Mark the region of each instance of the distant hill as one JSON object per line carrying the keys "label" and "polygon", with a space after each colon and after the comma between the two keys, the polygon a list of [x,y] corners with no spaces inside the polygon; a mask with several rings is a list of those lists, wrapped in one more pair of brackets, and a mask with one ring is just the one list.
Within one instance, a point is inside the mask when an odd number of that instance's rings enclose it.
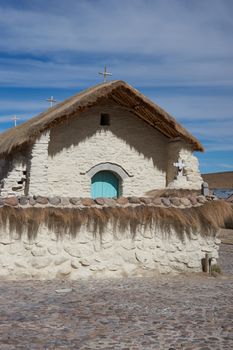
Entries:
{"label": "distant hill", "polygon": [[228,172],[210,173],[206,174],[202,174],[204,181],[208,183],[210,189],[233,189],[233,171],[230,171]]}

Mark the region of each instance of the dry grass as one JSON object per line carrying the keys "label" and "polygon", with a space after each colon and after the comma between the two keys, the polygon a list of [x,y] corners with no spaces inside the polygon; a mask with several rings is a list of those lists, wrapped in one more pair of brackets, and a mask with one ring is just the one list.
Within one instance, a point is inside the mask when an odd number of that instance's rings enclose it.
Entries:
{"label": "dry grass", "polygon": [[77,235],[82,224],[96,233],[102,234],[106,228],[108,223],[111,222],[116,232],[120,232],[124,233],[126,229],[130,229],[132,236],[134,236],[138,227],[149,228],[157,227],[165,233],[169,235],[173,229],[182,240],[185,233],[189,236],[192,231],[196,231],[201,232],[202,236],[215,234],[218,228],[233,228],[233,210],[231,205],[223,201],[208,202],[203,206],[184,209],[152,207],[147,206],[129,207],[124,208],[120,207],[113,208],[109,207],[103,208],[86,208],[82,209],[58,208],[49,207],[45,208],[16,208],[5,206],[0,209],[0,225],[5,230],[9,227],[10,232],[16,232],[21,235],[26,231],[30,240],[36,236],[40,225],[44,224],[59,236],[63,236],[64,234]]}

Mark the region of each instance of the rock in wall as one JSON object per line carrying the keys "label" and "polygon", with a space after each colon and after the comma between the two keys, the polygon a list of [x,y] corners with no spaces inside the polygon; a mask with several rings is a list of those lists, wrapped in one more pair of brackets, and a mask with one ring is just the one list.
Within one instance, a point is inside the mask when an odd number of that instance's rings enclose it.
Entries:
{"label": "rock in wall", "polygon": [[36,238],[29,240],[25,232],[21,237],[15,232],[9,233],[9,229],[0,232],[0,278],[15,279],[30,278],[39,279],[68,278],[73,279],[92,276],[116,276],[147,275],[158,273],[197,272],[202,271],[202,260],[207,252],[211,254],[215,261],[218,257],[218,251],[220,240],[214,236],[202,237],[199,232],[193,232],[189,238],[185,235],[182,241],[173,230],[170,234],[161,232],[157,227],[150,228],[138,227],[134,236],[128,230],[123,233],[114,229],[110,223],[103,234],[94,234],[94,232],[83,227],[76,237],[66,234],[60,237],[41,224]]}

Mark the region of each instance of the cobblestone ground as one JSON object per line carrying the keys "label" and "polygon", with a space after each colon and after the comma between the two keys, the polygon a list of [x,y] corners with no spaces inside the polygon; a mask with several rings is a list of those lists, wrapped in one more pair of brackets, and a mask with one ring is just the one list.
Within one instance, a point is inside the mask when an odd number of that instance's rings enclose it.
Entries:
{"label": "cobblestone ground", "polygon": [[[29,282],[0,282],[0,349],[67,349],[130,349],[135,350],[139,349],[186,350],[197,349],[201,350],[224,349],[233,350],[233,302],[232,298],[233,286],[233,246],[222,245],[221,250],[221,265],[226,274],[216,278],[199,275],[153,278],[138,278],[106,280],[71,281]],[[72,288],[72,292],[58,293],[56,289]]]}

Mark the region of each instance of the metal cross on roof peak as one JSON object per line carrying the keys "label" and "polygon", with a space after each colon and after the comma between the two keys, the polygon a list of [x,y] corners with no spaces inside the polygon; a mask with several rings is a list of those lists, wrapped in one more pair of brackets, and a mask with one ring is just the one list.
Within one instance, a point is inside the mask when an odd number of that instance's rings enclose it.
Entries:
{"label": "metal cross on roof peak", "polygon": [[14,127],[18,126],[17,125],[17,120],[21,119],[15,115],[16,116],[14,116],[10,119],[14,121]]}
{"label": "metal cross on roof peak", "polygon": [[105,64],[104,68],[104,72],[98,72],[99,75],[103,75],[104,79],[104,82],[107,82],[107,76],[111,76],[113,75],[109,72],[107,72],[107,68]]}
{"label": "metal cross on roof peak", "polygon": [[46,99],[46,101],[50,102],[50,107],[53,107],[53,103],[57,102],[53,97],[52,95],[50,98]]}

